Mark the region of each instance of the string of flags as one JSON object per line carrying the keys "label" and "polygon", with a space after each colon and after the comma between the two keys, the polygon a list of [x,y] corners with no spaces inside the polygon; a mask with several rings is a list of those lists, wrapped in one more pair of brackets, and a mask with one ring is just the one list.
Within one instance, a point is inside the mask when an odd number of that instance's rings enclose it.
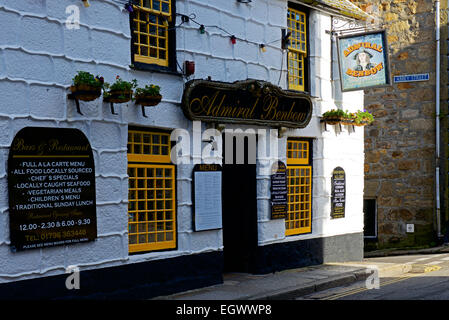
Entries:
{"label": "string of flags", "polygon": [[[173,29],[178,28],[185,23],[192,22],[198,25],[199,27],[198,29],[200,34],[206,34],[206,28],[215,28],[220,30],[229,35],[230,41],[234,46],[238,40],[255,44],[259,46],[259,49],[263,52],[267,52],[267,45],[281,40],[281,46],[284,50],[289,43],[290,33],[283,34],[282,38],[274,40],[270,42],[264,43],[257,43],[246,39],[242,39],[237,37],[226,30],[218,26],[214,25],[210,25],[206,26],[196,21],[196,14],[191,14],[190,16],[183,14],[177,14],[176,15],[181,17],[181,22],[180,24],[169,29],[169,30]],[[125,6],[124,7],[129,13],[133,13],[135,7],[139,8],[140,6],[136,5],[133,0],[111,0],[115,2]],[[90,7],[89,0],[82,0],[85,7]],[[169,26],[168,20],[164,17],[162,23],[166,26]]]}

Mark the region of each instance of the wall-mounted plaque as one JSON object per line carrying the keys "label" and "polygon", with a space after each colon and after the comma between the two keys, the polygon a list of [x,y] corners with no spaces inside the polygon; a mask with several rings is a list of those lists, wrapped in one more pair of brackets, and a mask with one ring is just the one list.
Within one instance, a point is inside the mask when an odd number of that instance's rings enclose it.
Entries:
{"label": "wall-mounted plaque", "polygon": [[253,124],[302,128],[306,127],[312,117],[312,103],[309,96],[293,91],[287,91],[267,82],[255,80],[240,81],[233,83],[229,83],[201,80],[192,80],[186,83],[182,103],[182,109],[187,118],[191,120],[198,120],[208,122]]}
{"label": "wall-mounted plaque", "polygon": [[194,166],[193,175],[193,192],[194,206],[193,225],[195,231],[202,231],[222,228],[222,169],[220,165],[216,164],[198,164]]}
{"label": "wall-mounted plaque", "polygon": [[331,218],[344,218],[345,214],[346,187],[345,180],[345,173],[344,169],[340,167],[336,167],[333,171],[331,181],[332,187],[331,185],[332,198],[331,196],[332,205]]}
{"label": "wall-mounted plaque", "polygon": [[370,32],[341,36],[337,38],[339,65],[341,84],[342,91],[362,90],[368,88],[387,86],[391,85],[391,81],[388,48],[385,30],[379,30]]}
{"label": "wall-mounted plaque", "polygon": [[286,165],[281,161],[276,162],[272,167],[271,180],[271,219],[277,219],[286,218],[287,212],[287,196],[288,192],[287,187],[287,170]]}
{"label": "wall-mounted plaque", "polygon": [[29,249],[71,244],[94,240],[97,236],[95,185],[95,172],[93,154],[88,140],[80,130],[63,128],[26,127],[18,132],[11,145],[8,162],[8,182],[11,248],[12,252]]}

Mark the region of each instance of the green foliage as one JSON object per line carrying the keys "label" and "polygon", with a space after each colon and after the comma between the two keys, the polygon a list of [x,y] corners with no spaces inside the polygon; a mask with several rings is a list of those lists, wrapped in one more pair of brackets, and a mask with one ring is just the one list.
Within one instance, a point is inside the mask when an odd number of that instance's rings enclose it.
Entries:
{"label": "green foliage", "polygon": [[374,118],[372,114],[366,111],[362,111],[358,110],[357,112],[352,114],[352,117],[356,123],[366,122],[370,123],[374,121]]}
{"label": "green foliage", "polygon": [[121,77],[117,75],[116,77],[116,81],[111,85],[108,83],[104,83],[104,87],[110,91],[130,91],[135,88],[137,87],[137,80],[135,79],[134,78],[131,82],[125,81],[120,78]]}
{"label": "green foliage", "polygon": [[374,118],[372,114],[366,111],[362,111],[358,110],[358,111],[354,113],[350,113],[347,109],[346,111],[340,109],[334,110],[336,109],[333,109],[324,113],[323,114],[323,118],[334,119],[351,120],[358,124],[363,123],[361,122],[369,123],[373,122]]}
{"label": "green foliage", "polygon": [[[138,80],[134,79],[130,82],[122,80],[118,74],[116,77],[116,81],[111,85],[108,83],[104,83],[104,88],[109,91],[105,91],[103,94],[104,98],[108,98],[111,97],[111,92],[115,91],[122,92],[132,92],[133,89],[137,87],[137,81]],[[128,98],[123,94],[121,94],[116,98],[120,99],[124,99]]]}
{"label": "green foliage", "polygon": [[334,110],[336,109],[331,109],[331,110],[324,113],[323,112],[323,117],[326,118],[351,118],[347,110],[346,112],[340,109]]}
{"label": "green foliage", "polygon": [[143,96],[141,95],[148,96],[156,96],[160,95],[160,87],[156,85],[150,84],[152,85],[145,85],[145,87],[143,88],[137,88],[135,91],[135,95],[138,96]]}
{"label": "green foliage", "polygon": [[97,75],[96,77],[92,74],[88,72],[82,71],[78,71],[77,75],[72,79],[73,83],[74,86],[85,85],[94,86],[92,87],[102,88],[104,83],[104,78]]}

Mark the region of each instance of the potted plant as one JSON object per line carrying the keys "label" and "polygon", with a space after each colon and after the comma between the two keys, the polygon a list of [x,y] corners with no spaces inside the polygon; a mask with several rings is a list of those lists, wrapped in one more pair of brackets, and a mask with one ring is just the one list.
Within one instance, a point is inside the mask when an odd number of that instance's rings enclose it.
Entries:
{"label": "potted plant", "polygon": [[354,119],[354,123],[353,124],[357,126],[362,126],[370,124],[374,121],[374,119],[373,115],[365,110],[363,111],[358,110],[357,112],[353,114]]}
{"label": "potted plant", "polygon": [[352,124],[353,119],[352,121],[350,114],[346,111],[340,110],[341,109],[334,110],[336,109],[331,109],[331,110],[324,113],[323,113],[322,117],[322,121],[323,121],[329,124],[336,124],[340,123],[345,124]]}
{"label": "potted plant", "polygon": [[137,87],[137,81],[138,80],[134,79],[130,82],[122,80],[118,74],[116,77],[116,81],[111,85],[108,83],[104,83],[104,88],[108,91],[105,91],[103,95],[103,99],[105,102],[118,103],[124,103],[130,101],[133,97],[133,89]]}
{"label": "potted plant", "polygon": [[145,106],[154,106],[161,102],[162,97],[160,94],[160,87],[156,85],[150,84],[152,85],[147,85],[146,84],[144,88],[137,88],[135,91],[135,103],[141,105],[142,107]]}
{"label": "potted plant", "polygon": [[97,99],[101,95],[101,91],[103,87],[104,81],[103,77],[96,76],[96,77],[92,74],[88,72],[82,71],[78,71],[77,75],[72,79],[73,83],[70,89],[72,93],[72,97],[78,100],[87,101],[91,101]]}

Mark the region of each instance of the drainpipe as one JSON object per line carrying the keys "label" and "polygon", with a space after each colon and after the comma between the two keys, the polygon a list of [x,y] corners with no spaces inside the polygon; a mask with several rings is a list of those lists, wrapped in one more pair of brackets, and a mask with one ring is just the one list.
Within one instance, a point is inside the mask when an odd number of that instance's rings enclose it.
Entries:
{"label": "drainpipe", "polygon": [[440,192],[440,1],[436,0],[435,4],[436,34],[436,90],[435,94],[436,104],[436,170],[435,174],[436,201],[436,214],[437,232],[438,238],[442,237],[441,231]]}

